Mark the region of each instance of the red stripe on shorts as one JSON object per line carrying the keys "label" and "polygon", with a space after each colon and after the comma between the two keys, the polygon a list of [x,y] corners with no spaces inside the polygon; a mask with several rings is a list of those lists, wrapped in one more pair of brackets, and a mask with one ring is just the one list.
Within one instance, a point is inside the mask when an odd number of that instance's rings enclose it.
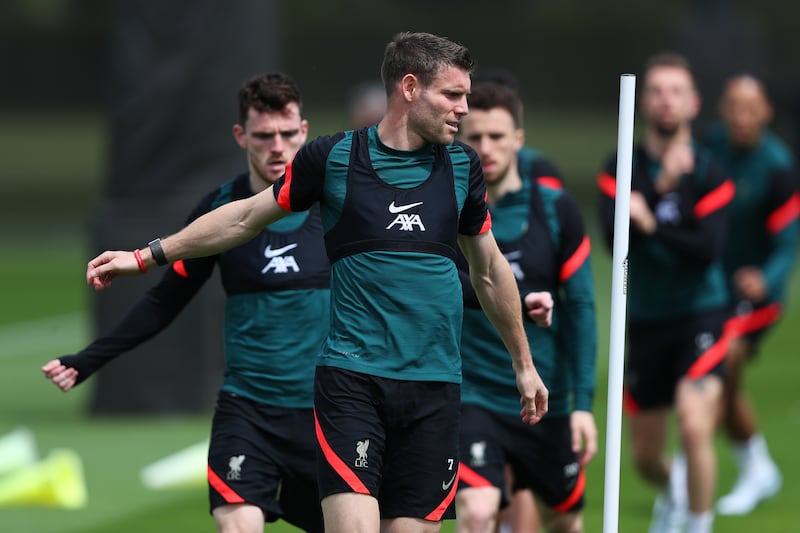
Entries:
{"label": "red stripe on shorts", "polygon": [[746,335],[763,329],[775,322],[781,317],[781,305],[775,302],[745,315],[737,316],[726,321],[726,328],[732,336],[737,336]]}
{"label": "red stripe on shorts", "polygon": [[209,483],[224,499],[228,504],[245,503],[245,500],[239,495],[229,486],[208,466],[207,469],[207,474]]}
{"label": "red stripe on shorts", "polygon": [[449,492],[442,502],[430,513],[425,518],[425,520],[434,521],[440,521],[445,512],[455,497],[461,473],[461,465],[459,464],[458,472],[457,472],[453,483]]}
{"label": "red stripe on shorts", "polygon": [[575,487],[565,501],[553,507],[555,511],[563,513],[568,512],[581,498],[585,490],[585,471],[581,468]]}
{"label": "red stripe on shorts", "polygon": [[727,328],[723,328],[723,333],[720,338],[705,351],[691,366],[687,372],[687,376],[692,379],[698,379],[703,377],[708,374],[711,369],[724,359],[727,354],[731,337],[731,330]]}
{"label": "red stripe on shorts", "polygon": [[315,409],[314,414],[315,428],[317,441],[329,465],[336,471],[355,493],[365,494],[370,495],[369,491],[363,483],[357,476],[341,459],[330,446],[326,439],[318,420]]}
{"label": "red stripe on shorts", "polygon": [[481,487],[493,487],[492,483],[485,477],[479,474],[474,470],[464,464],[460,464],[459,469],[459,480],[469,486],[474,488]]}

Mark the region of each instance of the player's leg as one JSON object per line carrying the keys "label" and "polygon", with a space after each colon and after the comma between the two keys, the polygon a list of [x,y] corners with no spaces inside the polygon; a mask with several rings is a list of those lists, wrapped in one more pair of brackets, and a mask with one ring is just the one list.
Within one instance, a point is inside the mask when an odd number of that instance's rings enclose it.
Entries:
{"label": "player's leg", "polygon": [[455,501],[459,470],[460,386],[455,383],[378,379],[384,401],[380,408],[381,419],[386,426],[386,444],[383,473],[379,498],[382,531],[399,531],[412,533],[435,532],[441,528],[442,520],[455,518]]}
{"label": "player's leg", "polygon": [[561,513],[557,512],[546,506],[539,504],[539,511],[545,531],[549,533],[581,533],[585,530],[583,528],[582,515],[580,511],[574,511]]}
{"label": "player's leg", "polygon": [[[585,472],[581,466],[577,454],[573,451],[570,418],[568,414],[555,414],[551,417],[547,417],[534,426],[519,425],[514,419],[505,419],[506,429],[504,440],[508,441],[509,460],[514,478],[514,489],[529,489],[533,492],[538,511],[535,515],[541,519],[541,525],[547,532],[564,533],[580,533],[582,529],[581,511],[583,507],[586,482]],[[538,531],[538,523],[523,524],[521,531]]]}
{"label": "player's leg", "polygon": [[684,337],[684,345],[675,355],[676,360],[681,361],[681,377],[676,388],[675,399],[681,444],[685,455],[689,513],[687,523],[688,530],[692,532],[710,532],[713,524],[713,505],[716,482],[716,454],[714,444],[714,436],[722,405],[724,362],[728,348],[728,337],[722,333],[726,315],[726,311],[713,311],[696,315],[676,332]]}
{"label": "player's leg", "polygon": [[378,529],[380,522],[380,516],[377,499],[370,495],[351,492],[347,493],[337,493],[329,495],[323,498],[322,503],[325,531],[329,533],[345,533],[349,532],[360,533],[371,533]]}
{"label": "player's leg", "polygon": [[459,490],[456,499],[457,516],[456,533],[492,533],[496,530],[498,513],[501,500],[501,491],[498,487],[488,486],[475,488],[467,487]]}
{"label": "player's leg", "polygon": [[751,348],[750,341],[745,337],[737,337],[731,341],[726,361],[726,371],[724,397],[725,401],[724,424],[726,432],[732,442],[742,442],[747,440],[756,433],[756,420],[753,408],[743,389],[743,373],[745,364]]}
{"label": "player's leg", "polygon": [[[276,498],[281,476],[280,467],[276,460],[278,452],[272,448],[272,441],[262,433],[265,416],[256,402],[223,391],[219,394],[212,425],[212,432],[209,449],[208,475],[210,508],[219,532],[263,532],[265,520],[276,520],[282,513]],[[279,425],[279,420],[270,420],[271,424]]]}
{"label": "player's leg", "polygon": [[631,323],[628,329],[629,350],[625,373],[626,387],[624,404],[634,464],[640,476],[659,489],[653,508],[653,516],[650,533],[681,531],[687,509],[681,503],[685,498],[685,489],[682,493],[673,489],[676,483],[670,482],[675,479],[671,474],[671,460],[667,452],[668,425],[673,404],[678,373],[675,369],[676,333],[674,323],[664,323],[649,324]]}
{"label": "player's leg", "polygon": [[313,409],[294,409],[290,411],[291,421],[286,424],[292,430],[288,438],[284,440],[284,472],[279,497],[279,501],[283,514],[281,518],[306,532],[317,533],[324,531],[322,513],[319,498],[319,486],[317,480],[316,453],[316,440]]}
{"label": "player's leg", "polygon": [[376,532],[380,527],[380,515],[377,497],[381,492],[386,437],[385,426],[377,410],[375,377],[331,367],[317,367],[315,375],[314,421],[317,444],[317,460],[318,478],[325,529],[326,533]]}
{"label": "player's leg", "polygon": [[744,384],[744,374],[747,363],[755,352],[758,340],[767,329],[763,328],[750,334],[736,338],[731,343],[726,363],[726,377],[724,390],[725,406],[724,428],[732,446],[738,469],[738,477],[732,490],[718,501],[717,510],[722,515],[742,515],[751,512],[762,500],[772,497],[780,490],[782,483],[782,476],[770,454],[764,436],[758,432],[757,419],[755,410],[747,395]]}
{"label": "player's leg", "polygon": [[716,458],[713,441],[715,425],[722,392],[722,379],[713,375],[695,379],[685,378],[680,381],[676,395],[676,404],[680,427],[681,440],[686,459],[687,469],[687,480],[690,510],[694,512],[707,512],[712,506],[716,475]]}
{"label": "player's leg", "polygon": [[260,508],[251,504],[229,504],[216,507],[212,512],[218,533],[226,533],[263,532],[265,520],[264,514]]}
{"label": "player's leg", "polygon": [[500,525],[499,533],[538,533],[541,529],[541,521],[535,497],[530,489],[517,490],[509,489],[510,499],[509,506],[501,510],[499,517]]}
{"label": "player's leg", "polygon": [[493,413],[476,405],[464,404],[461,411],[461,422],[459,484],[456,499],[457,518],[456,531],[462,533],[494,532],[497,526],[498,512],[501,506],[502,494],[506,484],[506,462],[502,442],[502,428],[497,425]]}

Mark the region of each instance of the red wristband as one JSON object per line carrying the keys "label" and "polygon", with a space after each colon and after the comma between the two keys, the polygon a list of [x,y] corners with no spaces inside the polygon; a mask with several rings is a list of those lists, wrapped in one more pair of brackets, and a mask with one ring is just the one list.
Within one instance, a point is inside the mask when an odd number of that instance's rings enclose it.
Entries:
{"label": "red wristband", "polygon": [[133,253],[138,265],[138,267],[141,273],[146,273],[147,271],[147,267],[141,255],[141,253],[140,249],[135,249]]}

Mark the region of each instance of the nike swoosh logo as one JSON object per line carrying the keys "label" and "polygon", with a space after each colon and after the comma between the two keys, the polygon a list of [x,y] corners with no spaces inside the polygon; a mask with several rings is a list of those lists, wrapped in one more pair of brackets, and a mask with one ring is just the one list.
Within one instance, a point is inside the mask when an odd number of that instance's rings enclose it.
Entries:
{"label": "nike swoosh logo", "polygon": [[423,202],[417,202],[409,204],[398,206],[395,205],[394,201],[387,207],[390,213],[394,214],[406,211],[412,208],[423,204]]}
{"label": "nike swoosh logo", "polygon": [[298,246],[297,243],[293,243],[286,246],[272,250],[270,245],[267,246],[264,251],[264,256],[269,259],[279,256],[290,250],[295,248]]}
{"label": "nike swoosh logo", "polygon": [[442,490],[448,490],[453,483],[456,478],[457,474],[458,473],[454,473],[453,477],[447,482],[442,481]]}

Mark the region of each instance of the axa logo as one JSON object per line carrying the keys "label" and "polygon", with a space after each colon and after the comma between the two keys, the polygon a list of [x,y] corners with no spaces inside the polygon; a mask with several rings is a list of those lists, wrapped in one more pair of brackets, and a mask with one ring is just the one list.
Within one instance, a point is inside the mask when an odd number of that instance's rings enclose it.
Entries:
{"label": "axa logo", "polygon": [[367,454],[370,442],[369,439],[365,439],[365,440],[357,442],[356,451],[359,454],[354,463],[355,467],[362,468],[368,468],[368,459]]}
{"label": "axa logo", "polygon": [[245,454],[240,454],[242,455],[232,456],[229,461],[229,470],[227,474],[227,480],[241,480],[241,474],[242,464],[245,460]]}
{"label": "axa logo", "polygon": [[423,202],[415,202],[397,206],[393,200],[388,207],[389,213],[397,215],[394,219],[385,229],[389,230],[398,225],[400,231],[414,231],[415,228],[419,228],[420,231],[425,231],[425,227],[419,214],[411,213],[407,213],[408,210],[423,204]]}
{"label": "axa logo", "polygon": [[300,271],[299,265],[297,263],[293,255],[286,256],[285,253],[297,247],[297,243],[292,243],[282,247],[273,249],[270,243],[264,250],[264,257],[270,260],[267,265],[262,269],[261,273],[264,274],[272,270],[275,274],[283,274],[292,271],[296,273]]}

